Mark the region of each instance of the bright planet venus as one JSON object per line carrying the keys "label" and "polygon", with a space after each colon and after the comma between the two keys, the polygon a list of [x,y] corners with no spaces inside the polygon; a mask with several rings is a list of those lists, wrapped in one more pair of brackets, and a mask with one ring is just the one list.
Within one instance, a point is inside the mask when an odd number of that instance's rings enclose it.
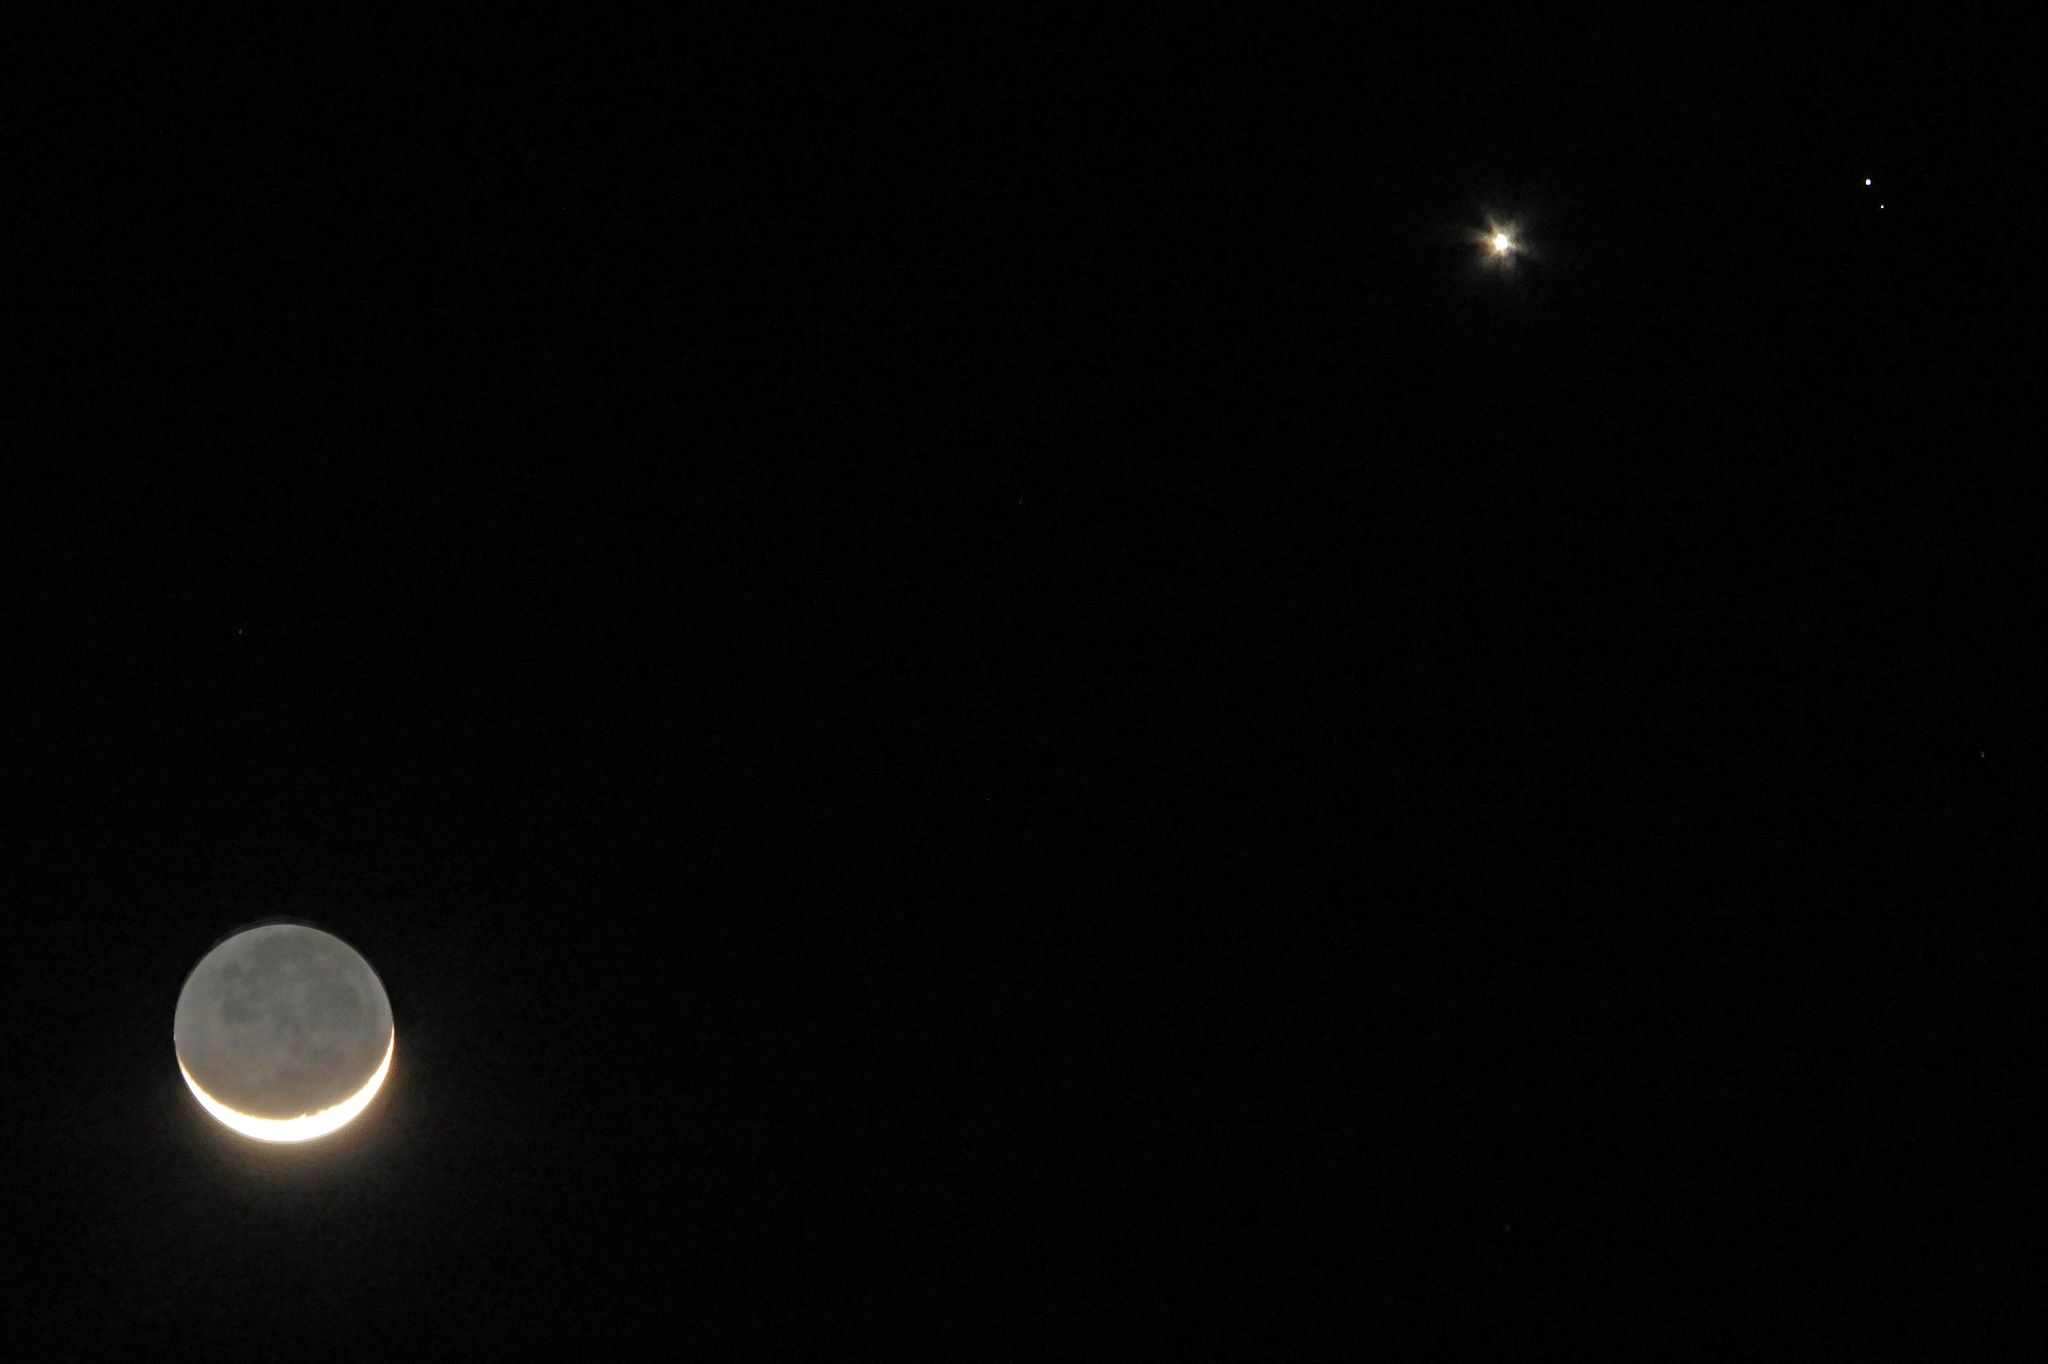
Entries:
{"label": "bright planet venus", "polygon": [[385,990],[366,960],[351,946],[329,933],[297,923],[269,923],[239,931],[213,947],[187,977],[176,1008],[174,1038],[180,1070],[195,1097],[213,1118],[242,1135],[271,1143],[303,1142],[331,1134],[357,1117],[371,1102],[388,1075],[395,1046],[393,1017]]}

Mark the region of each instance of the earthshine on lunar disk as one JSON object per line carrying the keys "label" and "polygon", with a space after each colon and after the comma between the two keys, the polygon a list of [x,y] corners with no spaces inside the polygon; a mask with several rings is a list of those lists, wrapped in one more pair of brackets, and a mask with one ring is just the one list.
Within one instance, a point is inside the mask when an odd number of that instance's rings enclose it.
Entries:
{"label": "earthshine on lunar disk", "polygon": [[187,978],[175,1010],[174,1041],[181,1073],[199,1103],[219,1122],[240,1134],[267,1142],[301,1142],[330,1134],[350,1122],[369,1105],[387,1077],[396,1044],[390,1004],[380,981],[360,954],[336,937],[306,925],[282,922],[257,925],[226,938],[205,955]]}

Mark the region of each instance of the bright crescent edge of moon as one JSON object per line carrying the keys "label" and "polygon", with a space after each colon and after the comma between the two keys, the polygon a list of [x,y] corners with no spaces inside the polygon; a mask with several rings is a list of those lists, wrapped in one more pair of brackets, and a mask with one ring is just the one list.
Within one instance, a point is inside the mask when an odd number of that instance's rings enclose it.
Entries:
{"label": "bright crescent edge of moon", "polygon": [[201,1105],[219,1122],[242,1135],[271,1143],[293,1143],[307,1141],[330,1134],[350,1122],[366,1108],[384,1083],[395,1052],[395,1028],[384,1059],[363,1087],[353,1095],[332,1107],[286,1119],[269,1119],[242,1113],[224,1104],[205,1092],[179,1059],[179,1068],[188,1086]]}

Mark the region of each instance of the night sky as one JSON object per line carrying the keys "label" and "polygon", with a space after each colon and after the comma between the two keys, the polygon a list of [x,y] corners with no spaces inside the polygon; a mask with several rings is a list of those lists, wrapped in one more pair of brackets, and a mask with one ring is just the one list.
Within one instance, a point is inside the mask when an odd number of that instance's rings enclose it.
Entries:
{"label": "night sky", "polygon": [[[35,35],[8,215],[17,234],[1,594],[12,660],[0,712],[0,893],[14,937],[5,1021],[25,1064],[6,1105],[7,1333],[39,1358],[861,1349],[1306,1357],[1351,1336],[1525,1347],[1555,1328],[1611,1348],[1727,1320],[1749,1344],[1962,1335],[2003,1314],[2034,1169],[2040,837],[2037,157],[2024,138],[2035,81],[1996,31],[1742,28],[1660,15],[1586,32],[1508,19],[1426,39],[1187,18],[1160,29],[986,18],[754,30],[641,13],[555,22],[82,21]],[[180,983],[222,934],[279,915],[326,926],[363,952],[388,989],[399,1040],[387,1092],[336,1138],[287,1151],[221,1131],[183,1089],[170,1044]]]}

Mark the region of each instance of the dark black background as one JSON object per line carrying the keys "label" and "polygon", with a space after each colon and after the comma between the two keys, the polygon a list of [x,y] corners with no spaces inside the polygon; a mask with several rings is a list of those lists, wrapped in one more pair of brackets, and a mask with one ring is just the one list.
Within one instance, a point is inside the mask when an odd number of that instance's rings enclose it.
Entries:
{"label": "dark black background", "polygon": [[[1312,265],[1266,202],[1292,184],[1283,73],[1229,45],[997,21],[745,32],[647,15],[389,29],[366,20],[76,29],[53,42],[15,212],[31,231],[6,590],[17,660],[5,728],[13,1032],[38,1059],[9,1113],[9,1220],[26,1269],[10,1333],[51,1354],[159,1348],[693,1350],[897,1339],[951,1351],[1006,1337],[1137,1348],[1136,1317],[1240,1335],[1283,1306],[1295,1339],[1327,1338],[1339,1289],[1290,1228],[1336,1214],[1289,1149],[1328,1168],[1348,812],[1299,795],[1339,780],[1345,683],[1318,634],[1345,532],[1288,400]],[[384,977],[400,1022],[393,1081],[361,1127],[313,1151],[256,1150],[212,1130],[171,1066],[169,1018],[183,974],[222,932],[275,913],[314,920],[358,945]],[[1304,1043],[1274,1017],[1275,995],[1327,1021]]]}
{"label": "dark black background", "polygon": [[[1498,21],[1450,35],[1281,31],[1243,18],[1067,28],[1017,17],[759,30],[637,13],[554,22],[79,23],[34,45],[14,175],[16,394],[9,419],[5,849],[21,1074],[7,1117],[18,1334],[54,1355],[264,1341],[313,1350],[1048,1343],[1130,1354],[1172,1342],[1299,1353],[1347,1332],[1660,1331],[1676,1321],[1894,1329],[1905,1286],[1964,1281],[1996,1303],[2027,1174],[2040,761],[2035,644],[2030,89],[2001,34],[1655,23],[1583,33]],[[250,1149],[211,1129],[176,1079],[168,1025],[182,975],[222,932],[279,913],[321,922],[363,949],[392,993],[400,1059],[371,1117],[319,1150]],[[1470,237],[1493,213],[1519,223],[1527,251],[1488,271]]]}
{"label": "dark black background", "polygon": [[[2023,154],[2031,95],[2009,64],[2010,34],[1864,25],[1853,32],[1676,21],[1578,33],[1514,24],[1464,44],[1439,70],[1442,119],[1404,162],[1434,191],[1400,234],[1412,262],[1379,290],[1416,340],[1392,365],[1403,391],[1355,409],[1380,454],[1363,476],[1384,537],[1366,547],[1365,595],[1394,649],[1360,651],[1366,680],[1407,699],[1385,731],[1389,839],[1369,878],[1398,919],[1368,1051],[1425,1118],[1402,1187],[1440,1277],[1396,1277],[1446,1323],[1484,1322],[1510,1347],[1541,1325],[1603,1343],[1892,1341],[1989,1315],[2022,1296],[2014,1267],[2035,1262],[2038,1007],[2041,797],[2037,270],[2024,243],[2041,195]],[[1524,219],[1530,252],[1512,278],[1474,273],[1469,233],[1488,209]],[[1360,262],[1361,293],[1385,279]]]}

